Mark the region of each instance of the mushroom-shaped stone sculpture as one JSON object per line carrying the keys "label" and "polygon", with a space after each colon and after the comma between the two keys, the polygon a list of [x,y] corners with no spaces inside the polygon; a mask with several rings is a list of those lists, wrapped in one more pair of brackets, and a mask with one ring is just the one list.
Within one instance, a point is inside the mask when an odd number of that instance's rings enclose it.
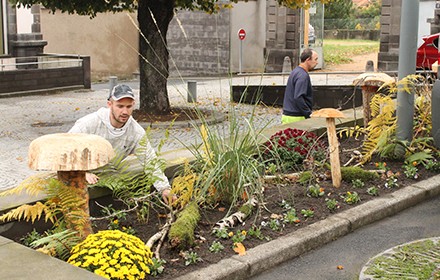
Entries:
{"label": "mushroom-shaped stone sculpture", "polygon": [[[87,218],[89,218],[89,205],[88,207],[89,197],[85,175],[86,171],[95,169],[108,163],[110,159],[114,157],[114,151],[111,144],[105,138],[95,135],[77,133],[59,133],[42,136],[32,141],[29,148],[28,160],[28,164],[31,169],[36,170],[56,171],[58,179],[67,186],[73,188],[81,197],[83,201],[82,209]],[[81,235],[86,236],[92,232],[90,219],[87,219],[87,223],[84,227]]]}
{"label": "mushroom-shaped stone sculpture", "polygon": [[332,108],[326,108],[315,111],[311,114],[311,117],[317,117],[326,118],[327,130],[329,146],[330,160],[331,169],[332,181],[334,187],[339,188],[341,184],[341,173],[339,155],[339,146],[337,137],[336,132],[335,118],[346,118],[344,114],[340,111],[336,109]]}
{"label": "mushroom-shaped stone sculpture", "polygon": [[361,74],[353,80],[353,85],[357,86],[361,86],[362,92],[363,113],[364,117],[364,127],[367,127],[368,123],[371,119],[371,111],[370,106],[372,95],[377,92],[377,91],[383,84],[387,83],[391,83],[395,82],[395,79],[388,75],[384,73],[380,72],[368,72]]}

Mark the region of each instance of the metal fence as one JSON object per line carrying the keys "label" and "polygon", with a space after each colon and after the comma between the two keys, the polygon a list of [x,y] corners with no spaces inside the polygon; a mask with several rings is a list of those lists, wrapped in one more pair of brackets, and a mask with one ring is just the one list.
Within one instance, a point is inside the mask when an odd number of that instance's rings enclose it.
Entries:
{"label": "metal fence", "polygon": [[0,58],[0,71],[10,71],[26,69],[50,69],[59,68],[78,67],[82,67],[83,60],[79,55],[77,59],[75,56],[69,55],[40,55],[42,56],[20,57]]}

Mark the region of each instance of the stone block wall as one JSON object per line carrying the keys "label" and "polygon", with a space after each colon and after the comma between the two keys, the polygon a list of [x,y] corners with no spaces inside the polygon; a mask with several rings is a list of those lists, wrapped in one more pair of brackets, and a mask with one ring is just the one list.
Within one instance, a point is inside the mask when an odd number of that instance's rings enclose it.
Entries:
{"label": "stone block wall", "polygon": [[402,0],[382,0],[381,20],[380,22],[381,26],[380,39],[380,48],[378,56],[378,63],[377,67],[379,71],[396,71],[398,68],[399,38],[400,38],[401,4]]}
{"label": "stone block wall", "polygon": [[298,65],[298,60],[300,48],[300,38],[299,34],[300,24],[300,15],[299,10],[294,10],[281,6],[274,0],[269,0],[267,4],[266,42],[266,47],[264,50],[264,54],[267,58],[267,62],[265,72],[271,73],[282,72],[284,57],[288,55],[291,59],[293,65]]}
{"label": "stone block wall", "polygon": [[169,62],[170,76],[178,76],[179,72],[186,76],[202,75],[207,76],[217,76],[220,74],[225,74],[229,72],[229,62],[230,52],[229,48],[230,32],[229,24],[230,20],[230,13],[229,9],[224,9],[217,14],[211,15],[204,12],[199,12],[179,11],[170,24],[167,35],[168,47],[170,51],[170,58]]}

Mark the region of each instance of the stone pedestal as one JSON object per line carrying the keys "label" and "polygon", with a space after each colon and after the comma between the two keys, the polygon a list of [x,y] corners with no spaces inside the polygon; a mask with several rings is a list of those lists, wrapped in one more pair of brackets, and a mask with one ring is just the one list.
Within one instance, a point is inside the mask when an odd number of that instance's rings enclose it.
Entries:
{"label": "stone pedestal", "polygon": [[[19,63],[30,63],[38,61],[36,56],[44,53],[44,48],[47,44],[48,41],[42,40],[42,34],[36,33],[31,33],[29,34],[15,34],[13,40],[11,41],[12,55],[13,57],[17,57],[16,62]],[[17,69],[23,69],[38,68],[38,64],[30,64],[26,65],[17,65]]]}

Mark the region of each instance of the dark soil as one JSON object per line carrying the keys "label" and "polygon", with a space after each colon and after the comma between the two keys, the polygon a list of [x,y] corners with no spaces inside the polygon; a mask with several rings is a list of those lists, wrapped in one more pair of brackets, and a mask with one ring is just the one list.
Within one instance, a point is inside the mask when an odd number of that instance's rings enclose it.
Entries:
{"label": "dark soil", "polygon": [[[387,168],[397,176],[398,187],[392,188],[385,188],[386,177],[383,177],[367,183],[361,188],[354,188],[352,183],[343,182],[339,189],[334,188],[330,179],[319,182],[320,187],[324,188],[325,194],[318,198],[306,196],[306,188],[297,183],[288,181],[266,184],[264,191],[265,208],[259,207],[245,223],[229,230],[235,232],[245,230],[249,233],[249,229],[254,225],[261,228],[263,239],[247,236],[243,242],[244,246],[248,249],[290,233],[332,215],[366,202],[375,198],[367,193],[367,189],[372,186],[379,187],[379,196],[384,196],[403,187],[438,174],[419,167],[418,179],[409,179],[404,175],[401,162],[393,162],[387,161]],[[196,253],[203,261],[196,264],[186,265],[182,252],[176,249],[172,249],[166,240],[161,250],[161,258],[166,259],[165,271],[155,278],[160,279],[171,279],[212,264],[236,254],[233,250],[233,243],[231,239],[220,239],[211,233],[215,223],[224,217],[228,208],[224,205],[219,205],[213,209],[202,209],[202,216],[196,231],[198,238],[195,246],[190,250]],[[136,231],[136,235],[146,242],[165,222],[165,211],[157,209],[151,211],[148,223],[138,221],[134,213],[129,215],[127,221],[120,221],[120,226],[132,227]],[[268,226],[262,226],[262,222],[268,223],[272,220],[285,214],[287,209],[281,206],[283,199],[295,209],[300,223],[285,224],[277,231]],[[350,140],[341,140],[341,165],[350,159],[352,149],[360,147],[358,141]],[[344,202],[342,195],[349,191],[358,193],[361,199],[359,203],[350,205]],[[225,249],[218,253],[210,253],[209,248],[213,241],[220,241]],[[332,212],[326,207],[326,199],[336,199],[339,203],[339,207]],[[302,209],[309,209],[314,211],[314,217],[306,218],[300,213]],[[373,159],[370,164],[364,165],[365,169],[377,169],[375,165],[377,160]],[[97,229],[106,229],[108,223],[101,222],[97,225]]]}

